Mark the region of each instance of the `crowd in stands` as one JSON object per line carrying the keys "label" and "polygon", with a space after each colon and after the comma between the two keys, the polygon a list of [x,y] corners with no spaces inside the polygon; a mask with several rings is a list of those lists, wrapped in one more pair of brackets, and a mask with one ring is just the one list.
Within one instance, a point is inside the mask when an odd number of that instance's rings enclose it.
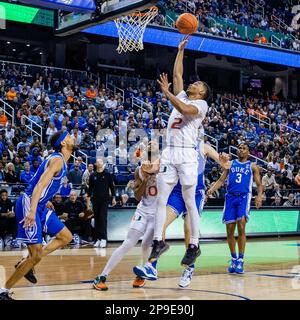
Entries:
{"label": "crowd in stands", "polygon": [[[160,13],[155,19],[154,24],[165,25],[166,13],[169,10],[173,11],[178,14],[186,12],[195,13],[199,20],[199,32],[212,34],[217,36],[248,41],[261,44],[270,44],[271,41],[269,32],[281,34],[285,36],[280,37],[281,41],[276,43],[283,48],[293,50],[300,51],[299,31],[294,30],[291,26],[292,19],[295,15],[292,11],[292,3],[274,0],[258,0],[254,2],[260,6],[256,8],[246,0],[241,1],[235,0],[223,0],[219,1],[215,0],[167,0],[159,2]],[[255,37],[250,38],[247,34],[240,34],[238,26],[252,28],[257,31]],[[216,22],[218,18],[222,18],[225,24]],[[278,21],[282,22],[280,24],[276,23]]]}
{"label": "crowd in stands", "polygon": [[[5,189],[0,195],[0,238],[5,238],[4,229],[14,236],[15,228],[12,222],[14,216],[12,203],[7,202],[7,195],[17,197],[24,189],[42,162],[52,151],[48,143],[52,135],[59,130],[68,130],[76,139],[76,143],[83,154],[77,154],[76,161],[70,161],[68,175],[60,191],[53,201],[60,217],[86,241],[90,240],[92,236],[91,224],[83,216],[86,190],[90,175],[93,171],[97,155],[102,154],[106,163],[106,170],[113,174],[116,187],[117,206],[122,207],[136,204],[133,195],[132,187],[135,169],[138,163],[137,153],[130,153],[130,148],[136,147],[136,141],[129,141],[128,149],[121,141],[120,137],[129,136],[140,128],[146,135],[139,141],[138,150],[143,151],[153,128],[160,135],[167,124],[167,117],[172,107],[168,100],[156,88],[143,84],[139,87],[124,86],[124,98],[119,94],[114,94],[103,85],[94,80],[55,79],[50,75],[46,77],[39,74],[33,77],[31,81],[26,81],[16,67],[6,69],[0,76],[0,98],[13,107],[15,114],[15,124],[9,115],[0,110],[0,177],[1,189]],[[225,94],[214,96],[209,107],[209,111],[204,123],[206,133],[218,140],[219,152],[229,152],[229,147],[237,146],[242,140],[249,144],[251,155],[258,160],[258,164],[262,167],[263,183],[265,190],[265,205],[282,205],[287,206],[300,205],[300,166],[300,104],[293,102],[283,102],[274,94],[270,97],[258,98]],[[219,178],[221,170],[212,162],[208,162],[206,170],[206,183],[208,187]],[[34,121],[33,127],[38,131],[38,124],[42,129],[42,141],[38,134],[33,134],[27,126],[29,119]],[[118,147],[109,154],[103,151],[115,138]],[[222,188],[219,193],[213,195],[221,206],[226,189]],[[143,109],[131,103],[133,97],[138,97]],[[103,135],[98,133],[110,129]],[[229,99],[236,102],[231,104]],[[23,116],[29,117],[24,121]]]}

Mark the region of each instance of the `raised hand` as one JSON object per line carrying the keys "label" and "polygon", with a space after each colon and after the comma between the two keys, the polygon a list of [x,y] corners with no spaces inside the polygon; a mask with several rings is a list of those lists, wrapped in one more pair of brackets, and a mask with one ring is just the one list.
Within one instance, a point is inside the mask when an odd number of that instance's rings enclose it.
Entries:
{"label": "raised hand", "polygon": [[161,88],[161,89],[165,95],[166,94],[169,93],[169,90],[171,83],[169,83],[168,79],[168,75],[164,73],[163,72],[160,76],[160,79],[158,80],[157,81]]}
{"label": "raised hand", "polygon": [[178,47],[179,52],[180,51],[183,51],[185,48],[189,40],[190,36],[191,35],[188,35],[183,38],[183,39],[180,43]]}

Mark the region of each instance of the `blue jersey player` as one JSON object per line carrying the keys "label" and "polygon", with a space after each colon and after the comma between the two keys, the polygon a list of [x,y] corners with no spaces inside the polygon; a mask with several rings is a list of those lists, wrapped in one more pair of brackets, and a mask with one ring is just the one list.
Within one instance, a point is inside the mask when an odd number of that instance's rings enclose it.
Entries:
{"label": "blue jersey player", "polygon": [[[249,156],[249,148],[247,144],[243,143],[238,146],[238,160],[231,161],[230,169],[224,171],[220,179],[207,191],[207,196],[209,196],[221,187],[227,179],[227,191],[225,201],[223,216],[223,221],[226,225],[227,233],[227,239],[232,259],[231,264],[227,271],[230,273],[236,273],[240,274],[244,273],[244,256],[246,241],[245,226],[249,219],[250,211],[250,204],[252,196],[252,183],[254,178],[257,188],[258,194],[255,200],[255,204],[257,209],[261,208],[263,190],[261,182],[260,172],[258,166],[248,160]],[[234,234],[237,224],[238,228],[238,243],[239,255],[236,254],[236,242]]]}
{"label": "blue jersey player", "polygon": [[[199,215],[201,216],[205,200],[205,192],[206,188],[204,180],[204,175],[206,160],[209,157],[221,165],[225,169],[230,167],[229,155],[225,154],[219,155],[216,150],[209,145],[205,143],[201,140],[198,146],[198,181],[196,189],[195,199]],[[185,244],[188,249],[190,238],[190,222],[189,215],[186,208],[182,193],[182,187],[179,181],[170,194],[167,205],[167,217],[163,233],[163,239],[165,242],[166,230],[171,223],[181,216],[184,218],[184,224]],[[141,277],[152,281],[157,279],[157,270],[149,263],[143,266],[138,266],[134,268],[134,272]],[[193,262],[192,264],[186,267],[179,282],[179,287],[186,287],[190,284],[195,267]]]}
{"label": "blue jersey player", "polygon": [[[29,183],[27,188],[22,196],[17,199],[16,206],[16,216],[18,224],[18,239],[27,244],[29,254],[27,258],[20,261],[16,266],[16,270],[7,281],[4,288],[0,288],[0,300],[12,300],[9,291],[24,275],[31,282],[36,283],[36,279],[33,273],[33,268],[45,256],[69,243],[72,239],[72,234],[63,224],[52,210],[47,208],[52,205],[48,202],[59,190],[67,173],[67,163],[75,147],[75,139],[71,137],[67,131],[59,131],[53,135],[50,142],[55,152],[43,161],[35,174]],[[42,232],[45,231],[54,237],[46,246],[42,247]]]}

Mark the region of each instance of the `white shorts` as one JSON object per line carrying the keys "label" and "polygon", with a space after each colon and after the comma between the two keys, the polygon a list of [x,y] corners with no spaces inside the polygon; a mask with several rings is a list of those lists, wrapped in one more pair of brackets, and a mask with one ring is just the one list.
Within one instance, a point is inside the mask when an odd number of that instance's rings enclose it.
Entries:
{"label": "white shorts", "polygon": [[152,214],[146,214],[139,210],[136,210],[135,214],[133,215],[131,223],[129,227],[130,228],[138,231],[145,235],[146,231],[146,230],[153,229],[154,231],[154,215]]}
{"label": "white shorts", "polygon": [[166,148],[162,153],[160,173],[158,174],[157,179],[158,185],[160,180],[160,179],[169,184],[177,184],[179,178],[181,185],[186,186],[193,185],[197,184],[198,180],[198,153],[195,149],[191,148]]}

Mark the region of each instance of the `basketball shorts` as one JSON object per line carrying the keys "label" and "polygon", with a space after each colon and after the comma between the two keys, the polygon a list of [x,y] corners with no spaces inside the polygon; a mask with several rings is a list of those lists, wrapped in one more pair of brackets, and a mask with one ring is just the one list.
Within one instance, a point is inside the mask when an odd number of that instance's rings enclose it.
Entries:
{"label": "basketball shorts", "polygon": [[[186,209],[184,200],[181,192],[174,190],[173,190],[169,197],[167,205],[170,208],[176,213],[178,217],[181,215],[183,216],[183,219],[187,213],[187,209]],[[200,216],[202,215],[205,199],[205,192],[206,191],[202,190],[198,192],[197,191],[195,198],[197,208]]]}
{"label": "basketball shorts", "polygon": [[160,172],[158,176],[158,180],[163,179],[166,183],[171,184],[177,184],[179,178],[180,184],[186,186],[193,185],[197,184],[198,176],[198,154],[196,150],[192,148],[171,148],[167,147],[162,153],[161,164]]}
{"label": "basketball shorts", "polygon": [[227,224],[236,222],[240,220],[241,220],[244,216],[247,222],[248,222],[250,216],[250,212],[251,194],[231,194],[227,193],[225,197],[225,203],[223,213],[223,223]]}
{"label": "basketball shorts", "polygon": [[42,209],[38,209],[36,215],[36,222],[34,226],[25,229],[23,226],[24,224],[24,220],[30,209],[30,198],[24,194],[23,196],[19,197],[16,203],[15,212],[16,210],[16,217],[18,225],[18,232],[17,239],[24,243],[30,245],[37,244],[41,244],[43,239],[42,238],[43,232],[55,237],[65,226],[64,225],[53,211],[46,208]]}
{"label": "basketball shorts", "polygon": [[136,211],[132,218],[131,223],[129,228],[136,230],[142,233],[143,234],[145,234],[146,230],[152,228],[154,231],[154,215],[145,213],[139,210],[136,210]]}

